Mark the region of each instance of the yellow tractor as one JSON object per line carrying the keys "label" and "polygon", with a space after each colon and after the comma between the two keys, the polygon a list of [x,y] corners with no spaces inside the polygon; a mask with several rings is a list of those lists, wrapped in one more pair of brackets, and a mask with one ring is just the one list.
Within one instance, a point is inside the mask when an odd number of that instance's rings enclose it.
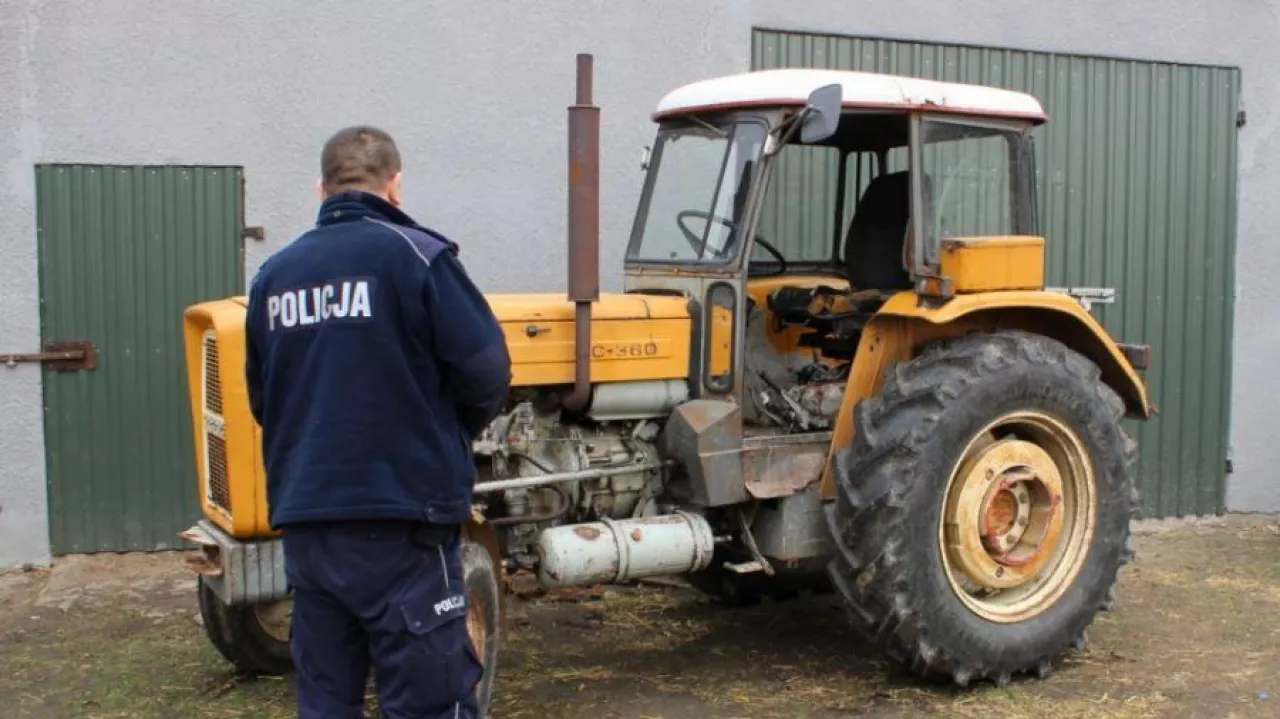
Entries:
{"label": "yellow tractor", "polygon": [[[527,569],[551,589],[676,574],[732,605],[809,590],[835,591],[854,626],[905,668],[965,685],[981,678],[1003,684],[1023,671],[1045,676],[1061,654],[1080,646],[1097,611],[1111,608],[1118,569],[1129,559],[1129,523],[1139,506],[1134,480],[1137,449],[1121,422],[1156,412],[1141,376],[1150,348],[1116,342],[1091,315],[1084,297],[1044,287],[1044,240],[1038,233],[1032,130],[1047,119],[1036,98],[1005,90],[864,73],[800,69],[754,72],[698,82],[671,91],[656,107],[657,131],[627,248],[623,292],[599,292],[598,109],[592,105],[592,59],[579,55],[577,100],[569,109],[569,293],[488,296],[508,340],[514,375],[510,404],[476,442],[475,519],[466,527],[471,636],[488,672],[478,690],[487,704],[497,664],[504,573]],[[203,520],[182,535],[193,544],[206,630],[217,650],[246,672],[288,672],[289,599],[278,536],[268,526],[258,429],[248,410],[244,380],[243,297],[193,305],[184,315]]]}

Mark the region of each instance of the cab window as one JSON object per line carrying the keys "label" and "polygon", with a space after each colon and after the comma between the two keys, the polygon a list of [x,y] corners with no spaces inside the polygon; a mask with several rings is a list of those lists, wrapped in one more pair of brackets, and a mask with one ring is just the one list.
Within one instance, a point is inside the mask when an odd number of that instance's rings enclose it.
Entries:
{"label": "cab window", "polygon": [[[828,146],[810,146],[791,144],[779,151],[767,192],[762,203],[756,235],[776,248],[790,268],[798,266],[830,265],[839,261],[844,232],[848,227],[858,202],[870,181],[881,172],[879,154],[867,151],[848,153],[843,164],[843,203],[839,202],[841,166],[841,149]],[[778,266],[778,258],[757,243],[750,258],[754,268],[765,273]],[[901,160],[904,164],[908,156],[905,148],[899,148]]]}

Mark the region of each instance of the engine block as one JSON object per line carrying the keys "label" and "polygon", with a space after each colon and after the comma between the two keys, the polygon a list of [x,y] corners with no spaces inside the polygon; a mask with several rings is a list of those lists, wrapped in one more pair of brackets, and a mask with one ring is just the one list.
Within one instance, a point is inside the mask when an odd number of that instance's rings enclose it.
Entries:
{"label": "engine block", "polygon": [[508,489],[476,499],[493,501],[503,512],[490,523],[509,526],[505,539],[514,554],[522,554],[543,527],[602,519],[636,518],[655,514],[662,487],[661,473],[653,467],[659,463],[659,453],[655,443],[660,427],[648,419],[594,424],[563,424],[560,411],[539,411],[532,402],[523,402],[495,420],[473,447],[477,457],[488,457],[488,480],[528,478],[599,469],[616,469],[639,464],[634,472],[623,472],[595,478]]}

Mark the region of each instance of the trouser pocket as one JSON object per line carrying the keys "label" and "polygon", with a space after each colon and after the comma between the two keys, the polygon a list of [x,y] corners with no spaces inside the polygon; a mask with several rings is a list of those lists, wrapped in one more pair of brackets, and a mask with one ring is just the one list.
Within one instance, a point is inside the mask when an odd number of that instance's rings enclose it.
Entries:
{"label": "trouser pocket", "polygon": [[399,717],[474,717],[473,691],[482,674],[481,666],[471,648],[466,626],[468,603],[463,582],[447,577],[445,566],[440,566],[402,599],[389,604],[386,614],[371,637],[371,646],[380,706],[388,719]]}

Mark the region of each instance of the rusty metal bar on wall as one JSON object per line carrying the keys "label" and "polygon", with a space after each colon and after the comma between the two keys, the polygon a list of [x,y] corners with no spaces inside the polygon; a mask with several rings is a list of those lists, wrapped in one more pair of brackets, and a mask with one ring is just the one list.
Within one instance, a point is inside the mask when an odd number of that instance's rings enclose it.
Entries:
{"label": "rusty metal bar on wall", "polygon": [[0,354],[0,363],[11,368],[20,363],[42,363],[56,371],[92,371],[96,369],[96,349],[91,341],[71,341],[69,342],[48,342],[44,344],[43,351],[35,353],[20,353]]}

